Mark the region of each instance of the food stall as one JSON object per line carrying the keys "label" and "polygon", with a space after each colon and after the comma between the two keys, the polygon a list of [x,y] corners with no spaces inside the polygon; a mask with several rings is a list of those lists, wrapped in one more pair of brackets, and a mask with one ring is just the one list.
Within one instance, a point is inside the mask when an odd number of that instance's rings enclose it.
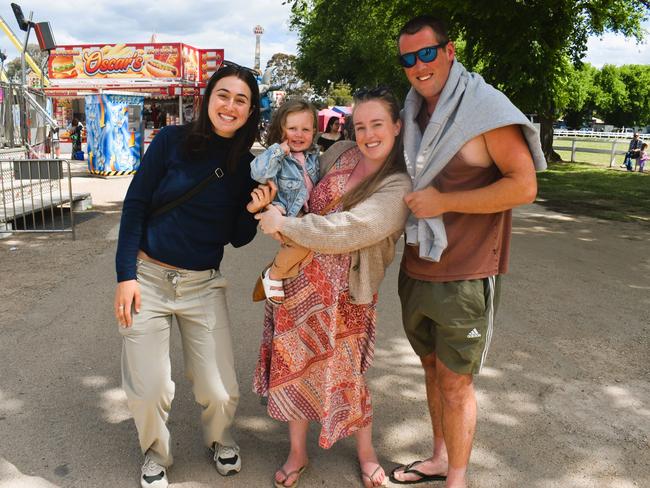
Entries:
{"label": "food stall", "polygon": [[[76,46],[59,46],[51,52],[48,62],[48,69],[50,84],[44,91],[52,99],[54,115],[61,128],[69,127],[72,118],[77,118],[87,129],[88,121],[87,100],[92,100],[96,109],[96,98],[85,97],[109,92],[113,95],[139,94],[143,99],[140,110],[127,108],[129,132],[135,133],[136,140],[142,126],[140,151],[151,140],[159,128],[165,125],[181,124],[192,119],[197,112],[207,79],[219,68],[223,60],[223,49],[200,49],[181,43],[123,43],[119,44],[87,44]],[[98,154],[94,153],[95,158],[89,168],[92,173],[106,176],[134,173],[139,165],[139,158],[135,158],[133,167],[128,169],[111,169],[109,157],[107,166],[96,166]],[[117,168],[123,168],[130,159],[127,155]],[[65,142],[67,135],[66,131],[61,131],[61,140]],[[100,149],[105,157],[108,147]],[[110,98],[101,102],[111,104]],[[104,140],[113,140],[110,136]]]}

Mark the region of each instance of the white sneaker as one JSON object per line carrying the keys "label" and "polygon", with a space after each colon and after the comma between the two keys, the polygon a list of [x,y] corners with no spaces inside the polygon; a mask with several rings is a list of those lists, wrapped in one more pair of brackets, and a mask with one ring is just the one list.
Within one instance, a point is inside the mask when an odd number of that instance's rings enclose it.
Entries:
{"label": "white sneaker", "polygon": [[168,481],[166,468],[162,466],[149,457],[149,455],[145,455],[145,460],[143,466],[142,464],[140,482],[142,488],[168,488]]}
{"label": "white sneaker", "polygon": [[223,476],[229,476],[238,473],[241,469],[241,459],[238,446],[225,446],[215,442],[214,449],[215,450],[214,459],[217,471]]}

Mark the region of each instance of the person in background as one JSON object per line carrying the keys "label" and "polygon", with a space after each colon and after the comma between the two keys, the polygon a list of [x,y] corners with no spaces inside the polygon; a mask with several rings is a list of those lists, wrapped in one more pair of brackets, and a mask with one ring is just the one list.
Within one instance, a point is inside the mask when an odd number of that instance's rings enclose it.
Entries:
{"label": "person in background", "polygon": [[48,141],[51,141],[51,147],[45,152],[50,152],[56,158],[60,158],[60,148],[59,131],[59,127],[50,128]]}
{"label": "person in background", "polygon": [[72,145],[72,159],[77,159],[77,155],[82,149],[82,126],[77,118],[73,118],[71,124],[69,131],[69,133]]}
{"label": "person in background", "polygon": [[[635,132],[629,144],[628,150],[625,156],[624,162],[622,166],[626,168],[629,172],[635,171],[638,164],[639,155],[643,142],[640,138],[638,133]],[[634,168],[632,165],[632,160],[634,160]]]}
{"label": "person in background", "polygon": [[326,151],[330,147],[336,142],[343,139],[343,137],[340,131],[341,124],[339,118],[333,115],[328,121],[326,126],[326,130],[317,138],[317,143],[320,147],[322,151]]}
{"label": "person in background", "polygon": [[153,128],[157,129],[160,128],[160,110],[156,103],[154,102],[151,107],[151,119],[153,124]]}
{"label": "person in background", "polygon": [[647,150],[648,145],[647,143],[643,143],[639,154],[638,163],[638,171],[640,172],[644,172],[644,170],[645,164],[649,157]]}
{"label": "person in background", "polygon": [[345,115],[344,120],[342,131],[343,136],[345,140],[355,141],[355,135],[352,117],[351,115]]}

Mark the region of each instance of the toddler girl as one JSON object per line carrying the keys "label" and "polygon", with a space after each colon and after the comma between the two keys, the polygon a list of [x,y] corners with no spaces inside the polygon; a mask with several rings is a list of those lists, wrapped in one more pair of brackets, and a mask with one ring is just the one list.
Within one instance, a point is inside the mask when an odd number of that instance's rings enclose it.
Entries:
{"label": "toddler girl", "polygon": [[[251,162],[251,177],[262,184],[272,179],[276,184],[278,191],[273,204],[277,206],[288,216],[297,216],[308,211],[309,194],[319,178],[319,150],[313,143],[316,128],[317,114],[315,108],[307,101],[297,99],[286,101],[278,110],[272,119],[266,142],[268,148]],[[266,298],[274,303],[281,303],[284,297],[284,293],[281,280],[298,275],[302,263],[310,254],[310,250],[298,245],[283,237],[283,243],[271,266],[264,271],[261,278]]]}

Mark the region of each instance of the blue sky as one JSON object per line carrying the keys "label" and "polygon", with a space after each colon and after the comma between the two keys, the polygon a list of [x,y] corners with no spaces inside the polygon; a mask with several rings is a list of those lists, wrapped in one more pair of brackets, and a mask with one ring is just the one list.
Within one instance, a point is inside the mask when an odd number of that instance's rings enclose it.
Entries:
{"label": "blue sky", "polygon": [[[137,2],[122,0],[84,0],[68,1],[36,0],[15,0],[21,7],[26,18],[32,10],[34,22],[49,21],[58,45],[92,43],[149,42],[152,34],[156,33],[158,42],[182,42],[200,48],[224,48],[226,59],[249,66],[253,65],[255,46],[254,27],[259,24],[265,29],[261,46],[261,61],[263,67],[274,53],[280,52],[295,53],[296,35],[288,30],[289,8],[279,0],[210,1],[198,0],[187,2],[176,0],[141,0]],[[9,0],[0,3],[0,14],[22,43],[25,33],[19,30]],[[4,33],[0,31],[0,48],[6,51],[9,59],[17,56],[17,52]],[[29,42],[36,42],[33,31]]]}
{"label": "blue sky", "polygon": [[[279,52],[295,54],[297,36],[288,29],[289,7],[280,0],[248,0],[236,2],[220,0],[213,1],[197,0],[188,3],[175,0],[142,0],[138,2],[122,0],[86,0],[69,2],[46,0],[17,1],[27,17],[32,10],[34,21],[50,21],[57,44],[148,42],[154,32],[159,42],[182,42],[201,48],[224,48],[226,58],[241,64],[252,66],[254,60],[255,40],[253,29],[256,24],[262,25],[265,30],[261,46],[261,64],[263,68],[273,54]],[[650,64],[650,46],[646,43],[639,45],[618,35],[606,34],[600,38],[590,38],[586,61],[599,67],[606,63],[615,64]],[[18,29],[9,1],[0,4],[0,14],[22,42],[25,34]],[[0,49],[5,50],[10,60],[18,53],[4,34],[0,31]],[[650,22],[646,22],[645,27],[650,31]],[[33,32],[29,40],[36,42]]]}

